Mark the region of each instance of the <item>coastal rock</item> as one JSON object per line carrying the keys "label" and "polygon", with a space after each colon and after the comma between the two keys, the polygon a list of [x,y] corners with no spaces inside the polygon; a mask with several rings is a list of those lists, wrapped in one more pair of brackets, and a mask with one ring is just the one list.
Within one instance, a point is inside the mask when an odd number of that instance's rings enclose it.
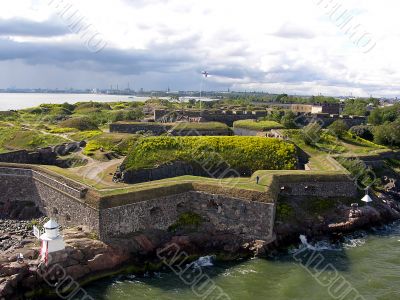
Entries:
{"label": "coastal rock", "polygon": [[73,278],[75,280],[77,280],[85,276],[91,272],[89,271],[91,271],[89,267],[85,265],[72,265],[74,266],[70,266],[65,269],[67,274]]}
{"label": "coastal rock", "polygon": [[118,253],[110,252],[112,253],[102,254],[98,254],[92,259],[87,261],[90,271],[91,271],[95,272],[103,270],[110,270],[115,268],[120,265],[129,258],[128,256],[119,254]]}
{"label": "coastal rock", "polygon": [[12,263],[6,264],[1,266],[0,271],[0,276],[11,276],[17,274],[24,273],[28,272],[28,265],[26,264],[22,264],[15,262],[10,262]]}
{"label": "coastal rock", "polygon": [[141,235],[136,236],[134,237],[135,241],[139,244],[142,250],[142,251],[150,253],[150,252],[154,251],[155,247],[155,246],[151,241],[146,235],[141,234]]}

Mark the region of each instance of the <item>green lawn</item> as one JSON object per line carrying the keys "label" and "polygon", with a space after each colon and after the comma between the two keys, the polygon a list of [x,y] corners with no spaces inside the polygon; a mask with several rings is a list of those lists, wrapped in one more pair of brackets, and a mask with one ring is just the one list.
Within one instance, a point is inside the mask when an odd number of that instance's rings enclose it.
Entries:
{"label": "green lawn", "polygon": [[169,124],[173,126],[173,129],[178,131],[183,130],[228,130],[229,128],[226,124],[218,122],[199,122],[194,123],[184,122],[179,122],[181,123]]}
{"label": "green lawn", "polygon": [[30,129],[24,129],[19,126],[7,126],[5,127],[0,127],[0,152],[4,152],[18,150],[33,150],[39,148],[55,145],[61,144],[69,141],[62,137],[56,135],[50,134],[46,134],[36,130]]}
{"label": "green lawn", "polygon": [[240,120],[242,121],[238,121],[234,122],[233,127],[236,128],[240,128],[252,130],[263,131],[267,131],[273,129],[282,129],[285,127],[284,126],[277,122],[273,121],[264,121],[244,120]]}
{"label": "green lawn", "polygon": [[281,140],[258,137],[227,136],[211,137],[196,136],[194,137],[150,137],[139,140],[135,147],[128,155],[123,164],[124,170],[138,170],[148,168],[152,168],[172,162],[181,161],[191,164],[200,165],[205,162],[208,168],[218,167],[222,164],[228,164],[230,168],[236,170],[240,173],[246,173],[255,171],[259,169],[295,169],[297,160],[295,146],[291,143],[286,142]]}
{"label": "green lawn", "polygon": [[323,132],[320,138],[314,145],[306,145],[303,139],[301,130],[283,130],[283,133],[298,146],[308,154],[311,156],[316,156],[329,154],[338,155],[365,155],[376,154],[391,150],[387,148],[373,143],[356,136],[346,133],[343,137],[339,138],[336,137],[326,131]]}
{"label": "green lawn", "polygon": [[140,136],[131,134],[113,133],[101,133],[90,138],[83,152],[86,155],[92,155],[96,151],[101,150],[99,149],[104,149],[104,151],[112,151],[120,155],[126,155],[130,149],[134,146]]}

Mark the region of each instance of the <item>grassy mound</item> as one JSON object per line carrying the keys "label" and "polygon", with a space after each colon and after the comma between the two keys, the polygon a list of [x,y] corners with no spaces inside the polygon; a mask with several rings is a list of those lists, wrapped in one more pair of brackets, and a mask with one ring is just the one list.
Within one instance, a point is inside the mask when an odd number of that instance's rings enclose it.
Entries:
{"label": "grassy mound", "polygon": [[87,144],[84,150],[84,154],[89,155],[94,154],[92,153],[101,149],[104,149],[104,151],[111,151],[115,152],[120,155],[126,155],[128,152],[134,145],[137,142],[138,136],[130,134],[102,133],[104,134],[97,135],[90,139]]}
{"label": "grassy mound", "polygon": [[245,120],[242,120],[234,122],[233,127],[235,128],[239,128],[252,130],[263,131],[267,131],[273,129],[283,129],[284,127],[283,125],[277,122],[273,121],[263,121]]}
{"label": "grassy mound", "polygon": [[168,163],[176,161],[181,161],[192,164],[201,165],[206,164],[206,167],[211,169],[220,166],[222,163],[229,164],[230,168],[238,171],[247,170],[255,171],[261,169],[295,169],[296,163],[296,150],[294,145],[290,143],[276,139],[271,139],[255,137],[197,137],[153,137],[140,139],[135,147],[128,155],[123,164],[124,170],[136,170],[152,168]]}
{"label": "grassy mound", "polygon": [[96,124],[90,119],[85,117],[81,117],[77,118],[74,118],[68,119],[59,123],[59,127],[62,128],[73,128],[77,129],[81,131],[98,130],[98,128]]}
{"label": "grassy mound", "polygon": [[0,152],[5,152],[15,150],[32,150],[38,148],[61,144],[69,141],[61,137],[49,134],[44,134],[38,131],[32,130],[24,130],[19,127],[15,126],[13,127],[0,127]]}
{"label": "grassy mound", "polygon": [[180,123],[172,124],[174,130],[178,131],[203,130],[210,130],[208,131],[217,130],[228,130],[229,128],[226,124],[218,122],[214,122],[194,123],[182,122]]}

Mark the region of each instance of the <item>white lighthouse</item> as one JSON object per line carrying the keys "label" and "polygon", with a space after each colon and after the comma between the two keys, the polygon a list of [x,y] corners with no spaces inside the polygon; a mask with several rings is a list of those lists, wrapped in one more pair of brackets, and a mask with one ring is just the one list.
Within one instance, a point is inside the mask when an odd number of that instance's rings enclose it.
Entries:
{"label": "white lighthouse", "polygon": [[40,237],[41,242],[42,240],[41,256],[42,260],[44,260],[47,264],[48,258],[48,254],[51,253],[64,250],[65,248],[65,244],[63,239],[59,232],[59,225],[55,221],[51,219],[46,223],[44,225],[44,232]]}

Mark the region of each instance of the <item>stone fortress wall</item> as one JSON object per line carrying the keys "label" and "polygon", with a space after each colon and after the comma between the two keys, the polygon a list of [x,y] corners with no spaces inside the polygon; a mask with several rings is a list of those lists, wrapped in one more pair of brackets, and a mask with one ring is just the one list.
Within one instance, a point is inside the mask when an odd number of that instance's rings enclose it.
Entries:
{"label": "stone fortress wall", "polygon": [[[192,110],[177,111],[161,109],[156,109],[154,112],[154,120],[157,122],[169,121],[170,122],[179,116],[186,116],[190,121],[190,118],[198,119],[199,118],[204,122],[212,122],[212,121],[224,123],[231,127],[235,121],[244,120],[255,120],[267,116],[268,112],[267,110],[256,110],[252,111],[238,110],[204,110],[200,111]],[[297,123],[306,125],[311,122],[318,122],[325,127],[329,126],[331,124],[336,120],[341,119],[350,127],[363,124],[366,120],[366,118],[361,116],[342,116],[337,113],[333,114],[325,112],[319,113],[306,113],[299,111],[295,111],[298,115]]]}
{"label": "stone fortress wall", "polygon": [[51,147],[39,148],[35,150],[20,150],[3,153],[0,154],[0,162],[12,163],[25,164],[36,164],[53,165],[57,165],[63,168],[65,161],[59,159],[59,156],[64,156],[72,153],[77,151],[86,146],[86,142],[82,141],[80,142],[76,142],[66,143],[59,145]]}
{"label": "stone fortress wall", "polygon": [[141,232],[154,229],[165,230],[176,222],[180,214],[186,212],[193,212],[199,215],[206,221],[212,223],[216,230],[229,232],[246,240],[259,239],[269,241],[273,239],[273,231],[275,212],[275,204],[256,202],[220,195],[214,195],[202,192],[190,191],[180,194],[167,196],[147,201],[101,210],[100,214],[101,224],[101,238],[107,240],[119,235],[128,235],[135,232]]}
{"label": "stone fortress wall", "polygon": [[119,122],[110,124],[110,132],[119,133],[127,133],[134,134],[142,132],[151,132],[152,134],[157,136],[168,133],[173,136],[229,136],[233,133],[228,129],[199,130],[199,129],[194,130],[186,129],[179,129],[175,130],[173,124],[167,124],[148,122],[139,123],[139,122]]}
{"label": "stone fortress wall", "polygon": [[29,169],[19,168],[10,168],[0,167],[0,204],[16,201],[33,202],[43,214],[49,217],[54,218],[63,226],[78,225],[85,225],[95,232],[99,232],[99,211],[85,203],[83,199],[86,194],[86,190],[83,186],[80,189],[59,181],[46,174]]}
{"label": "stone fortress wall", "polygon": [[256,239],[272,241],[275,218],[275,206],[278,195],[300,196],[309,195],[324,197],[355,197],[356,189],[352,182],[333,178],[324,182],[318,182],[308,179],[292,181],[278,180],[275,187],[268,192],[262,193],[262,198],[252,200],[226,194],[215,193],[193,189],[155,197],[149,200],[135,201],[135,197],[128,194],[113,196],[114,198],[123,197],[129,201],[120,205],[100,206],[94,207],[89,198],[93,196],[87,188],[74,183],[61,181],[46,173],[24,167],[15,168],[11,167],[0,167],[0,205],[10,201],[29,201],[35,203],[44,214],[55,219],[63,226],[69,226],[86,225],[104,241],[149,230],[166,230],[177,221],[180,215],[185,212],[193,212],[199,214],[206,222],[210,222],[217,230],[231,233],[246,240],[252,240]]}
{"label": "stone fortress wall", "polygon": [[[161,135],[170,132],[171,135],[181,136],[186,136],[191,135],[189,131],[173,130],[174,126],[172,123],[177,121],[200,122],[220,122],[232,127],[235,121],[244,120],[256,120],[267,116],[268,111],[264,110],[249,111],[213,110],[204,110],[200,111],[192,110],[177,111],[172,110],[156,109],[154,112],[154,122],[119,122],[110,124],[110,132],[121,133],[126,133],[151,132],[155,135]],[[332,124],[336,120],[342,120],[350,127],[366,123],[366,118],[359,116],[342,116],[337,114],[319,113],[299,113],[295,123],[306,125],[312,122],[317,122],[325,128]],[[227,130],[196,130],[195,135],[213,136],[224,135],[232,135],[232,132]],[[240,130],[238,127],[236,130]]]}

